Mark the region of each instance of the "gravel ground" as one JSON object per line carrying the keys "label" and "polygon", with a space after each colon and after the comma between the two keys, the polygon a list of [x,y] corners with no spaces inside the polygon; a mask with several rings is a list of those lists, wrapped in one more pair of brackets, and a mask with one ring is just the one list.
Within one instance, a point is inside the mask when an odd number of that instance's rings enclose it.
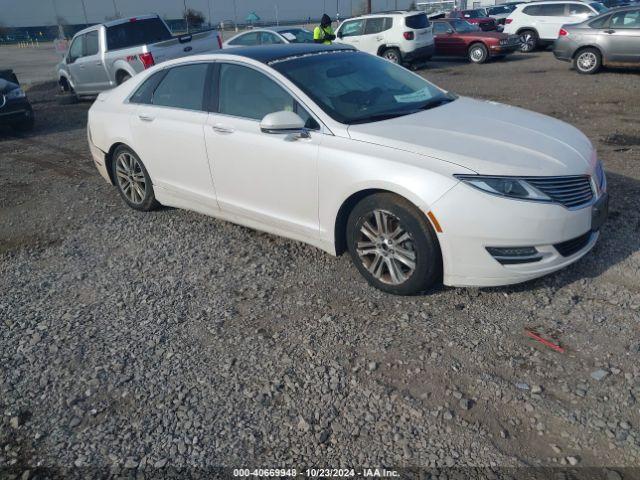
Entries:
{"label": "gravel ground", "polygon": [[[580,262],[556,274],[516,287],[488,289],[437,289],[429,295],[407,298],[387,296],[367,286],[347,257],[333,258],[311,247],[185,211],[166,209],[144,215],[127,208],[91,165],[84,132],[88,102],[59,106],[50,83],[31,88],[38,128],[26,137],[0,131],[0,477],[48,467],[70,475],[70,470],[155,476],[159,467],[183,468],[182,473],[205,472],[216,466],[257,467],[347,466],[444,467],[567,467],[563,479],[587,474],[581,467],[607,467],[600,478],[636,478],[640,464],[640,334],[640,91],[637,72],[611,72],[581,77],[546,51],[480,66],[455,61],[434,63],[420,73],[438,84],[459,93],[526,107],[576,124],[597,144],[608,173],[612,213],[595,250]],[[524,328],[533,328],[566,348],[561,354],[527,338]]]}

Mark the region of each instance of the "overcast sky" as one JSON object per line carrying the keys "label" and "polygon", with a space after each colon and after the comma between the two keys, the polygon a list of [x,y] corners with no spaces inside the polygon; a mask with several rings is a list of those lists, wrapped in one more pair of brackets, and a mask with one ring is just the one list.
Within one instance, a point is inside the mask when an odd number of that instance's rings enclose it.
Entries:
{"label": "overcast sky", "polygon": [[[184,0],[0,0],[0,24],[4,26],[30,26],[55,24],[56,15],[61,17],[71,24],[85,24],[83,1],[86,8],[88,23],[97,23],[115,15],[116,10],[123,16],[131,16],[148,13],[158,13],[169,18],[181,18]],[[308,17],[318,18],[324,11],[334,17],[338,8],[342,17],[351,15],[351,8],[356,14],[362,7],[364,0],[186,0],[187,7],[201,11],[207,19],[211,15],[212,23],[218,23],[222,20],[232,20],[237,17],[238,21],[243,21],[250,12],[255,11],[265,22],[274,20],[277,12],[281,20],[304,19]],[[387,10],[397,8],[408,8],[411,0],[373,0],[374,10]]]}

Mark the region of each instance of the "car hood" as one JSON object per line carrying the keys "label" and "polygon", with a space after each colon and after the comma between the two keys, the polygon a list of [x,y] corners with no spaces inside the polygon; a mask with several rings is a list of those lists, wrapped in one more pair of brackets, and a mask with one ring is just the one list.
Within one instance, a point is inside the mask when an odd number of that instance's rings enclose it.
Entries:
{"label": "car hood", "polygon": [[374,123],[351,125],[348,131],[352,139],[394,148],[456,164],[480,174],[493,175],[544,176],[585,174],[592,171],[595,159],[593,147],[587,137],[571,125],[547,116],[504,104],[461,97],[450,103],[414,114]]}

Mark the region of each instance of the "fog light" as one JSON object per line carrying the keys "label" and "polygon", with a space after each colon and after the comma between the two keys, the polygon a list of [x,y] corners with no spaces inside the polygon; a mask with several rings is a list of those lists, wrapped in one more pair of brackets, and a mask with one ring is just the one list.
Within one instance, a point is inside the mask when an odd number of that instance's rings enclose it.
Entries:
{"label": "fog light", "polygon": [[490,255],[500,263],[504,265],[511,264],[517,264],[537,262],[541,260],[542,256],[535,247],[529,246],[531,247],[486,247],[486,249]]}

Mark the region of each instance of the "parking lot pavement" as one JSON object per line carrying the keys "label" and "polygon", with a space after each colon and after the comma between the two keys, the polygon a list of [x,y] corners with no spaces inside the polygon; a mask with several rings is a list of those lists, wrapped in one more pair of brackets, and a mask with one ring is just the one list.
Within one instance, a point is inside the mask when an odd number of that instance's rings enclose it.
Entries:
{"label": "parking lot pavement", "polygon": [[56,52],[52,42],[48,42],[33,46],[22,48],[17,45],[6,45],[0,46],[0,69],[5,68],[12,68],[18,77],[22,85],[26,86],[48,81],[55,80],[55,68],[60,60],[60,56]]}
{"label": "parking lot pavement", "polygon": [[[311,247],[173,208],[145,214],[130,210],[96,172],[89,157],[84,130],[89,102],[61,106],[55,99],[53,83],[30,89],[37,120],[36,131],[24,136],[0,132],[0,426],[0,463],[18,473],[37,465],[62,469],[87,466],[121,472],[171,466],[200,469],[212,466],[517,466],[637,466],[640,462],[640,336],[640,92],[637,72],[610,72],[581,77],[546,51],[480,66],[457,62],[435,62],[420,73],[443,87],[459,93],[532,109],[574,123],[596,144],[608,173],[612,214],[594,251],[576,264],[552,276],[514,287],[487,289],[440,288],[426,296],[391,297],[368,287],[346,257],[333,258]],[[526,337],[527,327],[564,346],[562,354]]]}

